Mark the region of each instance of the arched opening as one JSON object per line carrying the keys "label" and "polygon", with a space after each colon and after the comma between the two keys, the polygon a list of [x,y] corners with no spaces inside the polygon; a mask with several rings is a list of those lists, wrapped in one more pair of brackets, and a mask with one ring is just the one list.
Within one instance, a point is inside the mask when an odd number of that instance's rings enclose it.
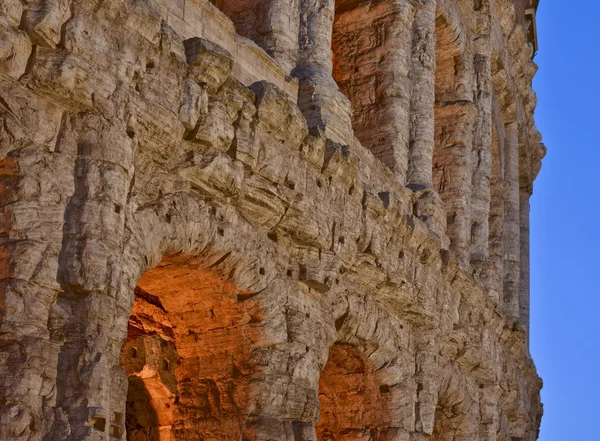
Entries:
{"label": "arched opening", "polygon": [[225,277],[232,270],[217,265],[208,266],[198,259],[177,255],[165,257],[160,264],[143,275],[135,289],[135,301],[129,321],[127,339],[121,350],[121,365],[126,371],[129,381],[125,421],[128,441],[169,441],[195,439],[240,440],[247,416],[248,386],[255,367],[251,359],[252,341],[256,341],[261,331],[261,304],[252,293],[240,290]]}
{"label": "arched opening", "polygon": [[398,430],[393,421],[393,416],[390,409],[393,393],[390,386],[379,382],[377,376],[364,353],[355,347],[350,345],[337,343],[330,348],[328,360],[319,381],[320,419],[316,427],[318,441],[365,440],[379,440],[393,438],[392,434]]}
{"label": "arched opening", "polygon": [[392,169],[399,162],[398,155],[406,155],[408,140],[409,79],[408,81],[410,37],[410,28],[403,22],[405,15],[394,2],[383,0],[372,2],[363,2],[355,0],[336,0],[332,39],[333,63],[333,77],[342,93],[349,99],[352,105],[351,121],[354,134],[363,146],[371,150],[376,157]]}

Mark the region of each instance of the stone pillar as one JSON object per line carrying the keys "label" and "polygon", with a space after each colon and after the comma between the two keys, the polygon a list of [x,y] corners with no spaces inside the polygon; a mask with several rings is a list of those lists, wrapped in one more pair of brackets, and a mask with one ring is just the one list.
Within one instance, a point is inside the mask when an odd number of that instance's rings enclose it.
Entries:
{"label": "stone pillar", "polygon": [[446,214],[447,226],[447,233],[450,239],[450,247],[461,266],[466,268],[470,260],[471,216],[471,196],[473,176],[472,165],[473,133],[478,110],[473,101],[474,79],[473,52],[461,34],[456,29],[457,25],[448,11],[441,9],[435,22],[436,47],[434,122],[434,141],[433,160],[425,155],[426,148],[421,149],[421,167],[426,167],[426,158],[430,163],[427,175],[417,169],[417,176],[421,176],[419,185],[424,185],[427,179],[431,179],[434,188],[442,199]]}
{"label": "stone pillar", "polygon": [[413,26],[413,45],[412,50],[410,76],[412,83],[410,105],[410,139],[408,165],[408,171],[405,176],[400,169],[396,173],[401,182],[405,182],[411,189],[418,190],[432,187],[432,161],[434,146],[434,114],[435,92],[435,18],[437,2],[433,0],[421,0],[417,5]]}
{"label": "stone pillar", "polygon": [[447,218],[447,232],[451,242],[450,247],[460,264],[466,267],[469,263],[471,228],[471,193],[472,175],[471,158],[473,139],[473,126],[477,111],[472,102],[465,101],[454,103],[441,104],[435,109],[436,123],[436,146],[434,154],[435,178],[439,194],[444,204]]}
{"label": "stone pillar", "polygon": [[309,128],[322,131],[328,139],[344,144],[350,144],[353,140],[352,124],[350,119],[351,111],[350,101],[340,91],[332,76],[333,67],[331,42],[335,10],[335,0],[301,0],[300,5],[301,14],[300,21],[298,62],[292,74],[300,80],[299,89],[298,104],[307,121]]}
{"label": "stone pillar", "polygon": [[525,328],[529,340],[530,315],[530,198],[531,194],[529,190],[521,189],[520,194],[520,293],[519,297],[520,317],[520,322]]}
{"label": "stone pillar", "polygon": [[483,266],[481,277],[489,296],[496,304],[500,304],[503,281],[504,251],[504,212],[505,188],[504,171],[505,167],[504,140],[505,136],[504,126],[493,119],[492,124],[492,163],[490,179],[490,204],[488,222],[488,244],[489,264]]}
{"label": "stone pillar", "polygon": [[519,318],[520,264],[520,213],[519,168],[519,131],[517,123],[511,123],[505,126],[505,184],[506,192],[504,222],[504,253],[505,257],[503,279],[504,279],[503,296],[505,311],[507,315],[515,319]]}
{"label": "stone pillar", "polygon": [[300,0],[270,0],[268,8],[269,8],[265,17],[267,31],[267,35],[264,39],[263,47],[284,69],[288,74],[295,66],[298,53],[298,37],[300,13],[299,6]]}
{"label": "stone pillar", "polygon": [[433,434],[434,430],[437,406],[439,398],[440,383],[442,380],[442,373],[439,368],[438,359],[436,338],[437,338],[435,331],[426,331],[422,329],[423,332],[416,337],[414,342],[417,349],[415,356],[415,370],[416,392],[415,396],[416,400],[414,414],[415,419],[414,424],[414,432],[411,436],[411,441],[426,440]]}
{"label": "stone pillar", "polygon": [[479,427],[479,441],[497,441],[499,426],[500,428],[500,420],[499,403],[501,392],[499,385],[489,385],[480,388],[479,395],[480,410]]}
{"label": "stone pillar", "polygon": [[491,180],[492,156],[491,152],[492,140],[492,97],[490,24],[489,5],[486,1],[481,10],[476,12],[478,29],[480,33],[479,37],[474,39],[474,63],[475,85],[476,89],[474,103],[477,109],[477,116],[474,131],[474,140],[472,152],[473,175],[472,184],[471,211],[471,253],[470,260],[472,264],[481,265],[487,263],[489,259],[489,219],[491,199],[491,192],[490,188]]}
{"label": "stone pillar", "polygon": [[48,313],[61,288],[56,279],[56,273],[63,236],[64,209],[72,192],[73,180],[73,151],[68,141],[70,130],[69,118],[64,116],[63,110],[54,105],[49,105],[13,90],[20,90],[8,82],[0,93],[6,98],[5,106],[15,111],[3,113],[5,127],[21,127],[28,119],[19,119],[23,109],[27,109],[44,123],[34,130],[7,131],[10,135],[3,151],[0,165],[0,439],[14,441],[41,441],[44,428],[52,423],[56,395],[57,359],[61,344],[53,340],[51,332],[54,322]]}
{"label": "stone pillar", "polygon": [[74,192],[66,208],[63,245],[59,259],[58,275],[63,291],[53,308],[51,319],[56,325],[55,333],[62,344],[58,360],[58,371],[62,373],[57,380],[54,422],[45,439],[59,439],[67,441],[104,441],[113,426],[114,413],[110,407],[111,370],[115,360],[111,357],[111,332],[114,328],[115,294],[121,269],[122,249],[127,194],[133,172],[133,156],[136,145],[134,139],[130,138],[131,130],[125,123],[115,120],[109,122],[94,113],[77,119],[77,149]]}

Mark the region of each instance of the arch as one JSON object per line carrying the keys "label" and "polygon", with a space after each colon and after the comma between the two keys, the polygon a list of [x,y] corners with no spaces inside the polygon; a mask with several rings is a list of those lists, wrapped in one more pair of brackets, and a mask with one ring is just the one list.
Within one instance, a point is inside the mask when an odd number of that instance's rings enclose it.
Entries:
{"label": "arch", "polygon": [[318,441],[369,440],[379,440],[408,439],[410,427],[414,420],[416,389],[413,379],[415,366],[414,355],[408,347],[407,336],[403,331],[408,325],[400,316],[384,309],[381,304],[369,296],[356,293],[351,290],[343,289],[332,295],[334,314],[334,333],[319,380],[320,417],[316,429]]}
{"label": "arch", "polygon": [[[262,241],[250,225],[231,206],[213,206],[190,194],[178,193],[165,196],[142,207],[129,217],[123,259],[128,263],[121,274],[116,311],[117,340],[114,345],[120,349],[128,334],[128,323],[134,306],[122,308],[117,305],[134,305],[136,298],[140,296],[139,285],[156,271],[168,273],[182,265],[189,267],[207,277],[217,278],[217,282],[235,289],[235,295],[227,295],[226,311],[230,311],[239,305],[243,320],[244,333],[238,340],[242,345],[243,364],[229,364],[231,375],[243,381],[241,398],[236,398],[238,409],[229,413],[229,422],[238,421],[240,427],[232,431],[250,439],[257,437],[285,437],[292,429],[292,422],[315,421],[318,410],[317,390],[318,372],[315,350],[306,351],[306,342],[316,337],[303,312],[301,323],[291,318],[292,305],[283,306],[289,299],[297,297],[298,282],[291,277],[279,277],[275,263],[284,260],[286,256],[275,256],[278,251],[269,240]],[[121,371],[118,355],[111,376],[111,411],[125,414],[127,377],[120,379]],[[219,382],[210,377],[204,384],[204,393],[212,407],[218,390],[220,396]],[[181,418],[176,419],[173,425],[179,437]],[[286,408],[285,419],[273,418]],[[198,416],[195,431],[203,430]],[[180,347],[176,347],[180,359],[185,356]],[[185,334],[186,342],[194,336]],[[178,394],[182,396],[182,388],[179,383]],[[228,384],[224,375],[221,384]],[[182,371],[175,365],[175,373]],[[194,430],[185,426],[181,430]],[[138,285],[138,293],[133,292]]]}
{"label": "arch", "polygon": [[249,383],[257,370],[251,355],[252,348],[261,341],[263,305],[254,292],[239,289],[225,277],[229,268],[216,265],[207,269],[199,259],[179,254],[165,256],[159,265],[144,273],[135,290],[135,299],[128,325],[128,335],[121,351],[121,364],[126,370],[129,380],[126,415],[127,439],[131,441],[172,441],[176,439],[240,439],[249,413],[247,403]]}
{"label": "arch", "polygon": [[390,401],[390,386],[382,383],[375,372],[372,364],[365,355],[358,347],[342,343],[336,343],[330,348],[327,362],[319,380],[320,419],[316,427],[318,441],[366,440],[387,439],[399,430],[393,419],[392,407]]}

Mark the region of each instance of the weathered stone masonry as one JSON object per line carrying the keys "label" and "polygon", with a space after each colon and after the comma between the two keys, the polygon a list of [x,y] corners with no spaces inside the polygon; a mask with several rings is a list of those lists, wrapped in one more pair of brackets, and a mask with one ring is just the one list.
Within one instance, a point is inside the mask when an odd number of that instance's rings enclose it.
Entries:
{"label": "weathered stone masonry", "polygon": [[179,441],[184,440],[389,441],[535,441],[542,413],[539,379],[528,351],[529,303],[529,200],[545,149],[532,119],[536,99],[532,91],[535,2],[503,0],[3,0],[0,4],[0,435],[1,441]]}

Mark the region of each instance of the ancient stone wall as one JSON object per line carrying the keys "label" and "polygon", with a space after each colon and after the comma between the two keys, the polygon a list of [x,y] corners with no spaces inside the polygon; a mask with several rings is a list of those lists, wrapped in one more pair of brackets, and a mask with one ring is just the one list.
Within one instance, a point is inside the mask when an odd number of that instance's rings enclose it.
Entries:
{"label": "ancient stone wall", "polygon": [[528,351],[529,305],[529,200],[545,149],[533,122],[533,47],[511,0],[278,0],[237,2],[230,0],[3,0],[0,4],[0,435],[1,441],[185,441],[189,440],[308,441],[535,441],[542,413],[539,379]]}

